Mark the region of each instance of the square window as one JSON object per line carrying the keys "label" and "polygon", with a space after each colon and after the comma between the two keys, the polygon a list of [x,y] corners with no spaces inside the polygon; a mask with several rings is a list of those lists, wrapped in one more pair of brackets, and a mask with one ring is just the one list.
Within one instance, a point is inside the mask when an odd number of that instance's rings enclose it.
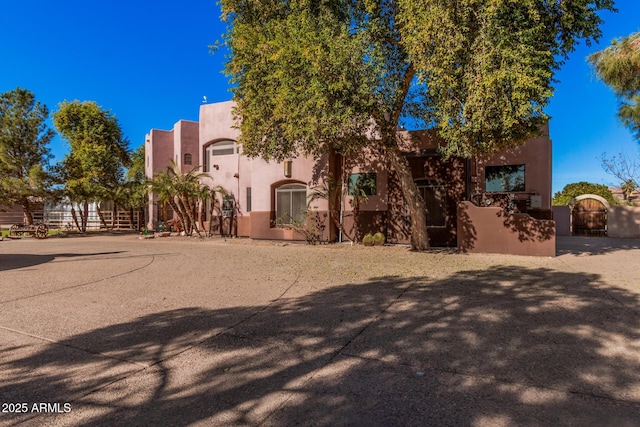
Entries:
{"label": "square window", "polygon": [[369,196],[376,195],[377,193],[377,173],[356,173],[354,174],[350,174],[349,179],[349,195],[353,196],[357,194]]}
{"label": "square window", "polygon": [[525,164],[519,165],[491,166],[485,167],[485,192],[525,192]]}

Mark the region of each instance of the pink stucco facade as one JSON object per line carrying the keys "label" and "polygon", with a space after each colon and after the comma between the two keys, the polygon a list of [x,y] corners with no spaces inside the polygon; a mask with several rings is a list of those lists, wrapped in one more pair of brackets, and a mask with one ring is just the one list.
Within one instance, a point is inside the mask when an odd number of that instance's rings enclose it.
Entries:
{"label": "pink stucco facade", "polygon": [[[171,131],[151,130],[146,137],[146,173],[149,178],[156,171],[167,167],[171,159],[177,161],[184,173],[194,166],[201,166],[207,176],[202,181],[210,186],[221,186],[229,192],[235,201],[237,216],[234,234],[260,239],[302,239],[300,235],[290,229],[277,226],[277,192],[290,188],[304,188],[308,196],[315,186],[322,184],[328,170],[334,171],[345,161],[344,168],[354,174],[366,174],[375,180],[374,188],[365,201],[358,206],[359,214],[354,216],[353,196],[344,196],[342,216],[346,230],[359,237],[368,232],[382,231],[391,243],[407,243],[409,239],[407,211],[394,173],[380,155],[365,152],[345,159],[327,156],[320,159],[301,157],[290,159],[290,169],[281,162],[267,162],[259,158],[249,158],[241,154],[243,149],[235,144],[239,136],[233,120],[233,101],[201,105],[199,122],[178,121]],[[399,136],[414,141],[413,152],[407,151],[407,156],[414,178],[424,187],[422,191],[439,191],[436,209],[442,209],[438,223],[429,225],[433,246],[455,246],[459,227],[457,202],[473,198],[482,205],[491,199],[492,207],[500,206],[501,193],[492,193],[487,197],[484,172],[513,166],[522,181],[512,193],[520,209],[542,219],[551,219],[551,144],[547,127],[543,127],[541,137],[531,139],[519,147],[489,158],[443,160],[437,152],[437,138],[428,132],[402,132]],[[322,233],[321,240],[334,241],[340,236],[327,215],[329,209],[327,200],[318,199],[308,207],[314,215],[314,227]],[[150,226],[154,226],[158,218],[158,207],[150,197]],[[185,154],[190,154],[192,165],[185,164]]]}

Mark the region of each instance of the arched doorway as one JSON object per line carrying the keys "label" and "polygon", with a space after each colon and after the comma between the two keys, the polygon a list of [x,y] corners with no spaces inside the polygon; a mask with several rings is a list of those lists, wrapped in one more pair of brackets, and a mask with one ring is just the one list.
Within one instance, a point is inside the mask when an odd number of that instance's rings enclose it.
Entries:
{"label": "arched doorway", "polygon": [[603,198],[595,195],[585,195],[577,197],[570,205],[571,209],[571,228],[573,236],[607,236],[607,213],[609,205]]}

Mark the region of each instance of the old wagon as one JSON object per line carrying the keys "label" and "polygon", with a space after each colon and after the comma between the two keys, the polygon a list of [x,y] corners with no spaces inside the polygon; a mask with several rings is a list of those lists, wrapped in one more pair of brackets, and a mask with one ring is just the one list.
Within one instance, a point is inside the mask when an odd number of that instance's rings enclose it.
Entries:
{"label": "old wagon", "polygon": [[42,223],[29,225],[25,224],[14,224],[10,227],[9,232],[9,237],[32,236],[39,239],[44,239],[48,237],[48,229],[47,225]]}

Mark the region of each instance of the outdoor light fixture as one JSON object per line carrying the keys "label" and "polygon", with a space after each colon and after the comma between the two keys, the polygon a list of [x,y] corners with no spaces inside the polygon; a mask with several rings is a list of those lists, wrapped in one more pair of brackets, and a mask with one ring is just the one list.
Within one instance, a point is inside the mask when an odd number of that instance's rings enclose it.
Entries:
{"label": "outdoor light fixture", "polygon": [[290,160],[288,160],[284,162],[284,176],[288,178],[291,178],[292,174],[292,161]]}

